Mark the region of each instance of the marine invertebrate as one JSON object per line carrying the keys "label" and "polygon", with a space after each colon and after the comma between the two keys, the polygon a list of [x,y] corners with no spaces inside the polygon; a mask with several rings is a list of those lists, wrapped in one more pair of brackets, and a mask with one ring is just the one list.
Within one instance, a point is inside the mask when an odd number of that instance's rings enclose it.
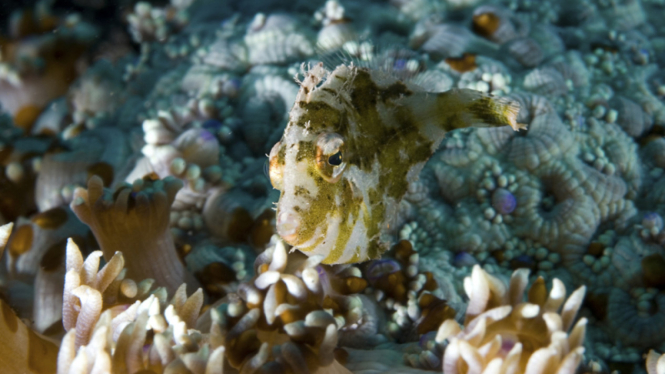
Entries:
{"label": "marine invertebrate", "polygon": [[248,62],[255,65],[268,64],[272,63],[281,64],[312,55],[314,50],[309,30],[303,29],[297,19],[287,14],[276,14],[266,15],[258,12],[248,26],[247,31],[243,39],[247,49]]}
{"label": "marine invertebrate", "polygon": [[634,346],[647,348],[654,346],[663,340],[662,326],[665,322],[665,297],[654,290],[650,292],[643,289],[634,288],[630,293],[618,288],[614,288],[609,292],[607,311],[607,324],[617,337],[623,341]]}
{"label": "marine invertebrate", "polygon": [[450,57],[459,57],[466,53],[484,55],[492,55],[498,48],[496,45],[481,38],[475,35],[469,30],[463,27],[452,24],[442,24],[428,17],[419,22],[411,34],[409,45],[411,48],[418,49],[428,54],[438,60]]}
{"label": "marine invertebrate", "polygon": [[639,137],[650,129],[653,124],[652,118],[635,102],[627,98],[620,96],[614,96],[609,103],[613,109],[617,110],[617,116],[616,121],[627,134],[635,138]]}
{"label": "marine invertebrate", "polygon": [[46,253],[59,246],[70,236],[85,237],[86,229],[76,218],[70,209],[58,207],[33,215],[30,220],[25,219],[17,220],[12,234],[7,245],[8,253],[6,266],[14,279],[28,279],[37,274],[42,260]]}
{"label": "marine invertebrate", "polygon": [[370,282],[366,293],[372,296],[387,313],[386,335],[400,342],[414,341],[426,334],[437,329],[444,320],[454,317],[456,312],[447,302],[431,272],[423,272],[419,271],[420,256],[413,248],[409,241],[402,240],[393,247],[395,259],[389,258],[370,261],[365,268],[365,277]]}
{"label": "marine invertebrate", "polygon": [[[226,70],[230,72],[241,72],[246,70],[249,65],[247,50],[242,43],[231,40],[231,36],[227,33],[220,34],[215,42],[205,47],[205,49],[201,49],[202,58],[202,62],[209,66]],[[232,22],[228,22],[230,25]]]}
{"label": "marine invertebrate", "polygon": [[[336,360],[333,353],[337,344],[338,324],[351,329],[361,315],[357,298],[338,293],[345,289],[352,292],[353,277],[315,268],[321,257],[307,259],[301,253],[288,257],[283,243],[277,239],[257,260],[257,278],[241,286],[238,294],[231,294],[208,313],[199,315],[204,298],[200,289],[187,298],[184,284],[178,288],[170,302],[165,301],[167,295],[163,288],[150,292],[151,281],[147,286],[123,278],[123,254],[118,252],[104,268],[98,271],[100,252],[93,253],[84,261],[71,241],[67,257],[68,271],[66,280],[63,313],[67,331],[58,358],[58,373],[90,373],[98,367],[111,372],[135,372],[146,368],[158,373],[185,368],[195,373],[224,372],[229,367],[239,371],[271,369],[286,372],[324,367],[335,372],[347,373]],[[323,310],[322,306],[332,309],[334,316]]]}
{"label": "marine invertebrate", "polygon": [[[511,84],[513,80],[510,72],[504,64],[496,60],[480,56],[475,57],[476,68],[461,72],[457,83],[457,87],[462,88],[468,88],[500,96],[504,96],[512,91]],[[450,66],[454,68],[450,63],[450,59],[445,60]]]}
{"label": "marine invertebrate", "polygon": [[576,146],[571,133],[563,124],[556,113],[549,113],[534,117],[530,123],[528,133],[523,137],[513,137],[508,147],[509,151],[508,157],[516,166],[529,170],[533,170],[539,167],[547,164],[561,157],[569,152],[574,154]]}
{"label": "marine invertebrate", "polygon": [[553,110],[548,100],[536,95],[520,95],[514,97],[516,101],[524,104],[524,111],[520,112],[518,119],[528,124],[528,129],[524,136],[517,136],[500,128],[494,129],[483,129],[477,132],[478,137],[491,154],[505,154],[508,160],[518,168],[533,171],[546,166],[568,154],[575,154],[577,150],[577,145],[571,132],[563,123],[559,117]]}
{"label": "marine invertebrate", "polygon": [[180,153],[180,157],[186,162],[190,164],[195,164],[201,168],[205,168],[217,164],[219,157],[219,143],[216,137],[207,130],[199,128],[192,128],[185,131],[176,138],[172,144]]}
{"label": "marine invertebrate", "polygon": [[223,297],[230,293],[237,291],[239,285],[238,282],[246,282],[250,280],[253,275],[253,270],[252,265],[255,259],[254,251],[244,246],[230,247],[225,247],[221,248],[211,243],[200,243],[195,246],[187,255],[185,259],[188,267],[196,276],[201,282],[204,289],[211,299],[218,299]]}
{"label": "marine invertebrate", "polygon": [[617,1],[611,5],[607,4],[601,4],[605,6],[599,7],[599,14],[608,22],[610,27],[623,31],[632,29],[644,23],[646,19],[646,15],[642,6],[641,1],[633,0],[625,0],[621,1]]}
{"label": "marine invertebrate", "polygon": [[573,165],[585,190],[597,203],[601,211],[602,220],[616,219],[618,226],[624,225],[627,220],[636,213],[631,200],[635,197],[640,186],[642,178],[638,165],[636,144],[615,124],[610,123],[603,125],[595,121],[590,121],[588,136],[580,140],[581,157],[584,162],[578,162]]}
{"label": "marine invertebrate", "polygon": [[445,10],[445,4],[436,1],[424,0],[391,0],[390,4],[398,9],[400,13],[404,15],[412,21],[416,22],[434,14],[437,14]]}
{"label": "marine invertebrate", "polygon": [[[358,280],[352,268],[337,272],[333,269],[325,269],[317,265],[323,257],[317,256],[308,258],[299,253],[287,255],[284,243],[275,236],[270,246],[256,259],[256,276],[252,282],[241,287],[239,293],[242,299],[230,304],[227,313],[233,315],[244,314],[236,326],[230,330],[227,339],[228,358],[231,365],[239,369],[260,368],[264,370],[270,368],[282,372],[288,372],[306,369],[311,372],[319,368],[323,370],[340,370],[346,372],[336,360],[334,354],[340,328],[352,329],[362,316],[362,303],[356,295],[346,295],[360,289],[355,286]],[[253,355],[259,346],[261,347],[251,361],[244,358]],[[256,334],[257,329],[265,330],[267,334]],[[241,331],[245,338],[236,339]],[[332,313],[326,312],[322,308],[330,308]]]}
{"label": "marine invertebrate", "polygon": [[150,3],[141,1],[136,3],[134,6],[133,12],[126,16],[129,24],[129,30],[135,42],[154,41],[165,42],[169,36],[184,27],[189,21],[186,11],[187,6],[179,7],[178,1],[173,1],[165,7],[153,7]]}
{"label": "marine invertebrate", "polygon": [[[195,343],[186,330],[188,326],[193,327],[203,303],[203,294],[200,289],[188,298],[183,284],[174,295],[169,305],[162,315],[160,307],[166,304],[166,291],[162,288],[149,292],[154,280],[149,280],[138,283],[130,279],[124,279],[124,257],[119,251],[102,269],[98,269],[101,252],[94,252],[84,260],[77,247],[70,240],[67,251],[67,271],[63,301],[63,323],[67,331],[58,356],[58,373],[87,373],[99,371],[114,372],[135,372],[143,368],[142,350],[146,337],[147,329],[154,330],[155,335],[148,365],[159,372],[176,358],[168,342],[172,342],[191,348]],[[221,366],[219,359],[211,361]]]}
{"label": "marine invertebrate", "polygon": [[[142,152],[145,157],[137,162],[131,173],[124,178],[130,183],[137,179],[154,172],[161,178],[169,176],[177,177],[184,182],[185,186],[176,196],[176,207],[181,210],[196,207],[197,211],[203,206],[210,190],[221,185],[222,179],[220,161],[224,160],[220,151],[220,144],[214,127],[221,126],[218,121],[209,120],[215,105],[209,100],[191,100],[187,110],[183,112],[175,111],[158,111],[156,119],[148,119],[143,122],[144,138],[147,144],[142,148]],[[196,120],[207,120],[201,124],[197,121],[192,123]]]}
{"label": "marine invertebrate", "polygon": [[4,300],[0,299],[0,317],[2,322],[0,325],[0,332],[4,338],[0,341],[0,352],[2,355],[0,361],[4,370],[16,372],[36,373],[54,372],[56,368],[58,349],[57,345],[34,331],[18,318],[10,306]]}
{"label": "marine invertebrate", "polygon": [[251,150],[256,154],[264,154],[269,152],[270,148],[279,138],[288,119],[289,108],[297,94],[298,88],[293,81],[280,75],[266,74],[259,70],[251,72],[244,77],[241,87],[240,98],[242,105],[241,117],[244,122],[241,131]]}
{"label": "marine invertebrate", "polygon": [[575,176],[568,170],[565,164],[554,162],[537,174],[540,180],[532,181],[526,186],[524,192],[531,194],[530,198],[524,200],[516,209],[514,213],[515,218],[514,233],[528,237],[535,241],[544,242],[551,249],[560,254],[564,264],[574,264],[581,256],[584,248],[600,223],[600,212],[593,199],[584,193]]}
{"label": "marine invertebrate", "polygon": [[94,176],[88,181],[87,190],[78,187],[74,193],[74,198],[70,206],[80,220],[90,227],[102,249],[105,258],[108,262],[116,251],[123,251],[127,259],[127,274],[129,278],[148,277],[153,278],[158,285],[165,287],[169,292],[173,292],[186,280],[190,287],[195,287],[198,283],[186,269],[176,253],[175,245],[169,230],[169,209],[178,190],[182,187],[182,183],[174,178],[168,177],[163,180],[137,180],[133,186],[123,185],[113,192],[104,188],[100,177]]}
{"label": "marine invertebrate", "polygon": [[315,14],[316,19],[322,21],[323,25],[317,36],[316,46],[323,51],[338,49],[348,42],[357,39],[357,36],[353,26],[348,18],[345,17],[344,8],[335,0],[327,0],[323,9]]}
{"label": "marine invertebrate", "polygon": [[52,100],[65,93],[69,84],[73,82],[77,75],[76,65],[82,61],[86,48],[90,46],[95,36],[94,27],[73,14],[68,17],[58,16],[51,11],[51,2],[43,1],[33,10],[22,12],[18,11],[14,14],[12,23],[16,26],[2,49],[0,86],[1,90],[0,99],[3,109],[12,115],[16,124],[20,127],[29,129],[43,108]]}
{"label": "marine invertebrate", "polygon": [[665,234],[663,234],[663,228],[664,228],[662,216],[656,212],[650,212],[645,214],[640,225],[636,225],[636,229],[640,230],[639,233],[642,238],[646,240],[652,240],[658,243],[662,243],[665,242]]}
{"label": "marine invertebrate", "polygon": [[85,123],[88,128],[95,128],[100,119],[107,116],[122,104],[125,95],[123,91],[123,87],[120,73],[109,63],[101,62],[90,69],[73,84],[68,93],[69,99],[72,106],[73,112],[72,116],[75,123]]}
{"label": "marine invertebrate", "polygon": [[575,291],[565,301],[565,287],[561,281],[554,279],[549,294],[543,278],[538,278],[528,290],[527,302],[523,300],[528,281],[528,270],[520,269],[514,272],[508,285],[488,274],[476,264],[471,276],[466,278],[464,283],[467,294],[470,298],[462,330],[454,319],[449,319],[440,326],[436,336],[438,344],[448,340],[443,359],[443,373],[465,373],[490,369],[508,373],[543,373],[552,370],[567,373],[574,373],[581,361],[584,350],[583,344],[587,322],[585,317],[574,323],[575,317],[582,303],[586,289],[583,285]]}
{"label": "marine invertebrate", "polygon": [[66,248],[66,273],[64,280],[62,311],[63,324],[66,331],[78,329],[74,343],[76,347],[88,344],[92,335],[92,329],[99,318],[103,308],[109,308],[124,298],[128,302],[137,297],[145,299],[153,281],[144,282],[139,293],[138,285],[132,280],[125,280],[122,273],[124,266],[124,258],[121,252],[117,252],[100,270],[99,266],[102,255],[100,251],[93,252],[84,260],[78,247],[73,240],[69,239]]}
{"label": "marine invertebrate", "polygon": [[473,28],[474,32],[499,44],[503,44],[516,38],[526,36],[529,30],[529,25],[512,14],[508,9],[504,9],[497,6],[489,5],[482,5],[474,10],[473,15]]}
{"label": "marine invertebrate", "polygon": [[572,50],[554,57],[549,65],[559,71],[566,80],[570,80],[574,87],[583,87],[589,85],[592,75],[581,55],[578,51]]}
{"label": "marine invertebrate", "polygon": [[309,71],[303,81],[282,140],[274,146],[270,154],[270,176],[273,186],[282,192],[277,211],[277,229],[282,237],[297,248],[311,255],[325,254],[324,263],[356,262],[377,257],[383,250],[383,237],[390,229],[398,205],[408,188],[409,181],[416,177],[447,131],[468,126],[498,126],[509,125],[516,130],[520,127],[514,121],[518,109],[507,101],[491,98],[470,90],[453,90],[440,94],[425,93],[396,80],[381,76],[380,72],[341,65],[329,74],[320,64]]}
{"label": "marine invertebrate", "polygon": [[565,80],[560,72],[554,68],[546,66],[546,67],[534,69],[524,77],[523,84],[524,88],[538,94],[557,96],[563,95],[567,92],[568,88],[565,83]]}
{"label": "marine invertebrate", "polygon": [[202,215],[205,224],[209,232],[215,237],[232,242],[240,242],[245,241],[253,224],[252,209],[254,201],[250,195],[242,191],[238,190],[226,191],[222,190],[218,190],[213,192],[207,200],[203,208]]}
{"label": "marine invertebrate", "polygon": [[544,60],[544,54],[539,44],[531,38],[519,38],[511,40],[506,47],[511,56],[517,60],[522,65],[526,67],[534,67],[539,65]]}
{"label": "marine invertebrate", "polygon": [[39,265],[40,266],[34,279],[34,292],[33,301],[34,307],[32,312],[33,328],[40,333],[46,333],[47,331],[60,330],[62,318],[62,306],[64,281],[66,270],[65,262],[66,242],[62,241],[53,246],[43,255]]}
{"label": "marine invertebrate", "polygon": [[549,25],[537,24],[539,25],[532,26],[529,36],[538,46],[544,58],[549,60],[565,52],[565,45],[557,29]]}
{"label": "marine invertebrate", "polygon": [[[134,210],[138,195],[158,178],[175,177],[184,182],[171,207],[159,210],[167,222],[163,230],[211,300],[223,298],[200,317],[173,317],[164,289],[127,278],[151,276],[132,269],[131,254],[124,253],[128,268],[114,279],[114,287],[142,295],[137,306],[121,291],[97,321],[113,333],[100,334],[72,359],[77,334],[71,332],[62,346],[73,371],[108,359],[119,364],[108,370],[205,373],[206,368],[236,372],[289,372],[298,367],[323,372],[342,368],[324,365],[332,355],[351,370],[406,372],[441,369],[446,344],[436,343],[436,331],[417,332],[421,326],[437,327],[447,305],[464,313],[463,280],[476,264],[498,277],[524,266],[546,279],[558,278],[569,288],[585,284],[590,291],[589,371],[611,371],[640,360],[639,335],[649,332],[643,325],[661,323],[659,290],[665,285],[662,218],[665,213],[665,143],[662,138],[665,81],[658,69],[665,51],[654,1],[593,1],[580,4],[550,0],[475,6],[468,0],[429,0],[300,2],[286,6],[255,1],[232,7],[212,1],[173,0],[170,5],[132,6],[130,28],[142,39],[115,67],[98,62],[63,99],[55,103],[23,135],[12,128],[26,127],[41,107],[26,108],[14,119],[0,113],[0,223],[13,222],[16,229],[4,256],[13,266],[30,262],[37,272],[0,273],[0,293],[21,318],[34,319],[33,327],[55,337],[65,268],[63,226],[52,229],[37,225],[57,222],[61,205],[71,203],[75,190],[96,173],[111,192],[90,206],[112,207],[130,182],[150,176],[132,187],[125,212]],[[332,102],[338,91],[318,92],[338,84],[352,89],[366,70],[384,95],[368,105],[397,120],[406,100],[387,88],[400,81],[416,95],[460,88],[473,89],[520,103],[515,122],[530,126],[529,132],[517,133],[507,127],[450,131],[421,173],[406,171],[403,196],[388,201],[394,217],[377,238],[407,239],[415,252],[388,249],[381,258],[356,266],[319,264],[329,252],[308,257],[287,246],[277,251],[269,237],[288,219],[269,209],[281,193],[271,189],[264,173],[265,153],[282,135],[298,91],[291,78],[316,49],[339,48],[355,59],[354,81],[340,82],[337,75],[308,86],[307,112],[294,106],[292,116],[319,112],[302,131],[313,135],[344,107],[364,103],[343,92],[331,112],[311,108]],[[355,244],[366,242],[365,231],[340,230],[335,217],[344,201],[358,227],[372,226],[370,192],[383,204],[383,188],[397,179],[385,172],[400,168],[407,154],[388,145],[409,132],[405,120],[383,138],[361,125],[357,158],[370,171],[349,184],[353,155],[345,138],[341,154],[346,166],[335,186],[347,185],[346,195],[333,195],[313,237],[329,245],[349,239],[345,253],[355,254]],[[0,66],[0,73],[8,83],[42,72],[39,58],[23,49],[48,38],[21,36],[2,43],[2,59],[16,55],[10,49],[20,45],[23,60]],[[276,185],[294,176],[308,184],[307,191],[328,198],[317,184],[318,167],[312,163],[313,180],[302,162],[292,174],[272,170]],[[51,12],[14,15],[8,29],[30,29],[38,22],[52,22]],[[282,152],[285,160],[310,159],[300,147],[300,132],[286,133],[295,153]],[[324,139],[320,161],[330,161],[337,137]],[[87,11],[65,23],[77,26],[98,15]],[[295,189],[284,188],[281,206],[286,210]],[[665,339],[656,331],[645,340],[658,347]],[[84,253],[97,245],[89,235],[85,244],[75,237]],[[103,41],[111,24],[97,20]],[[298,196],[298,208],[317,206]],[[629,297],[609,297],[615,287]],[[361,195],[371,210],[356,203]],[[139,237],[127,228],[121,235]],[[111,324],[124,309],[131,311]],[[407,39],[420,51],[407,49]],[[515,345],[504,340],[506,352]]]}
{"label": "marine invertebrate", "polygon": [[649,352],[646,359],[646,368],[648,374],[660,374],[665,373],[665,362],[664,355],[661,355],[652,349]]}
{"label": "marine invertebrate", "polygon": [[507,189],[503,188],[497,188],[492,194],[491,200],[491,204],[497,213],[502,214],[508,214],[512,213],[515,209],[517,204],[516,199],[513,193]]}
{"label": "marine invertebrate", "polygon": [[59,152],[50,152],[44,155],[41,160],[41,167],[35,183],[35,201],[40,211],[44,211],[71,203],[73,191],[76,186],[83,186],[91,175],[98,175],[103,181],[106,186],[111,186],[122,170],[129,155],[129,149],[125,134],[118,129],[105,127],[86,131],[69,139],[66,144],[70,150]]}

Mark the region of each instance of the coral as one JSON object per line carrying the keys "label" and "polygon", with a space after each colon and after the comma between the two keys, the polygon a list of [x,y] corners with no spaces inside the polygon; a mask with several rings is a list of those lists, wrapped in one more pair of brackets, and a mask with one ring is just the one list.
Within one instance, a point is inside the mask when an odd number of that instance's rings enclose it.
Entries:
{"label": "coral", "polygon": [[156,283],[172,293],[185,281],[193,288],[198,282],[188,273],[176,252],[174,241],[168,229],[169,219],[168,212],[177,191],[183,186],[177,179],[167,177],[163,180],[138,180],[132,185],[123,185],[113,192],[103,187],[102,180],[95,175],[88,182],[87,190],[78,187],[75,191],[71,207],[81,221],[90,226],[108,262],[117,251],[123,251],[127,257],[128,277],[146,276],[155,279]]}
{"label": "coral", "polygon": [[518,38],[510,41],[507,45],[508,53],[522,65],[526,67],[534,67],[539,65],[544,58],[544,54],[539,44],[531,38]]}
{"label": "coral", "polygon": [[608,326],[616,335],[620,339],[628,344],[642,348],[653,347],[663,340],[663,331],[665,304],[665,297],[654,290],[647,291],[635,289],[630,293],[614,287],[608,297],[607,316]]}
{"label": "coral", "polygon": [[162,42],[166,41],[169,35],[175,32],[186,25],[188,21],[188,16],[186,12],[187,6],[183,6],[174,1],[166,7],[162,8],[154,7],[148,2],[137,2],[134,7],[133,12],[126,16],[130,27],[130,32],[134,41],[139,42],[156,40]]}
{"label": "coral", "polygon": [[[580,313],[589,319],[580,372],[638,372],[647,349],[663,350],[663,289],[665,285],[665,115],[664,30],[660,26],[663,0],[509,1],[445,0],[242,2],[172,0],[156,3],[109,0],[38,1],[29,6],[10,0],[2,3],[9,16],[0,40],[0,213],[0,227],[2,323],[1,366],[7,372],[55,372],[57,344],[62,347],[60,372],[366,372],[416,373],[434,371],[451,372],[540,372],[537,362],[552,371],[571,372],[579,359],[582,329],[548,303],[583,284],[589,292]],[[478,90],[500,102],[520,105],[514,121],[527,131],[498,128],[459,129],[415,143],[408,130],[425,117],[423,90],[431,98],[451,90]],[[308,246],[327,255],[332,241],[351,243],[338,260],[358,262],[365,236],[382,243],[367,263],[326,266],[318,255],[307,258],[272,236],[279,232],[289,239],[289,224],[318,221]],[[274,167],[304,156],[306,136],[320,136],[321,166],[329,161],[323,184],[304,170]],[[338,115],[342,106],[360,114],[365,107],[376,108],[383,125],[400,122],[381,136],[366,127],[377,122],[371,115]],[[360,230],[341,234],[338,213],[343,205]],[[335,203],[312,208],[327,200],[322,186],[345,186],[344,194],[329,194]],[[419,160],[403,179],[394,177],[406,158]],[[432,158],[404,153],[413,144],[425,144]],[[306,189],[290,190],[289,173],[317,199],[299,199]],[[649,373],[659,372],[656,351],[646,356]],[[352,75],[327,74],[340,65],[355,67]],[[524,301],[526,267],[534,283]],[[354,96],[359,81],[377,84]],[[369,172],[348,179],[352,165]],[[522,338],[520,366],[507,367],[514,361]],[[441,324],[456,334],[436,337]],[[288,148],[272,147],[284,133]],[[500,281],[517,269],[511,287]],[[494,297],[482,309],[479,294]],[[283,131],[290,122],[302,137]],[[318,212],[293,218],[297,209]],[[282,204],[298,193],[297,205]],[[543,280],[554,280],[549,293]],[[384,209],[381,220],[370,214]],[[496,332],[503,328],[499,350]],[[43,360],[33,359],[43,347]]]}
{"label": "coral", "polygon": [[300,23],[292,16],[284,14],[274,14],[266,16],[264,13],[258,13],[248,26],[244,39],[247,50],[248,62],[255,65],[274,63],[281,64],[312,55],[314,51],[312,43],[310,40],[309,30],[304,30],[300,27]]}
{"label": "coral", "polygon": [[585,287],[579,288],[564,301],[566,294],[564,284],[557,279],[553,280],[552,288],[548,295],[545,281],[539,277],[527,291],[527,301],[523,300],[528,280],[528,271],[521,269],[513,273],[509,285],[483,271],[476,264],[471,276],[465,279],[465,287],[469,300],[463,329],[451,318],[440,326],[436,335],[437,344],[448,340],[443,359],[443,373],[452,373],[491,370],[508,373],[540,373],[552,371],[574,373],[581,361],[584,351],[583,345],[587,322],[586,318],[581,318],[577,323],[573,323],[585,295]]}
{"label": "coral", "polygon": [[387,259],[375,260],[366,265],[364,276],[368,281],[370,287],[366,290],[367,294],[372,295],[379,304],[387,313],[386,335],[400,342],[412,341],[436,329],[439,324],[444,320],[455,316],[455,310],[448,305],[443,294],[438,289],[438,285],[431,272],[421,272],[418,265],[420,256],[413,248],[410,242],[402,240],[393,248],[395,259]]}
{"label": "coral", "polygon": [[440,24],[437,19],[424,18],[415,28],[411,35],[409,44],[411,48],[418,49],[428,54],[437,59],[462,56],[465,52],[473,54],[491,54],[498,48],[493,44],[488,42],[476,36],[468,29],[452,24]]}
{"label": "coral", "polygon": [[343,46],[347,42],[357,39],[356,32],[348,19],[344,15],[345,9],[335,0],[330,0],[325,3],[324,8],[315,14],[315,19],[319,20],[324,24],[317,36],[316,46],[323,51],[335,50]]}
{"label": "coral", "polygon": [[534,69],[524,77],[524,83],[523,81],[524,88],[535,93],[539,94],[557,96],[563,95],[567,92],[568,88],[565,83],[563,76],[559,71],[552,67],[544,67],[542,68]]}
{"label": "coral", "polygon": [[615,96],[609,104],[617,111],[616,118],[617,122],[626,133],[632,137],[639,137],[651,128],[652,124],[652,120],[637,103],[627,98],[619,96]]}
{"label": "coral", "polygon": [[64,289],[62,297],[62,322],[66,331],[75,330],[74,346],[78,348],[89,343],[96,323],[99,319],[103,309],[107,309],[122,301],[130,302],[134,299],[144,300],[154,281],[148,280],[138,284],[130,279],[124,279],[124,258],[121,252],[116,252],[110,260],[100,269],[101,250],[92,253],[84,260],[78,246],[70,239],[67,244],[66,255],[66,274],[64,278]]}
{"label": "coral", "polygon": [[61,207],[57,207],[32,216],[30,220],[25,219],[17,220],[12,234],[7,245],[8,255],[6,259],[7,268],[15,279],[27,279],[36,275],[41,266],[42,259],[49,252],[56,248],[61,247],[68,237],[85,237],[86,229],[75,217],[71,210]]}
{"label": "coral", "polygon": [[[462,72],[456,85],[461,88],[469,88],[501,96],[502,96],[512,91],[510,86],[512,79],[505,65],[499,61],[480,56],[475,58],[476,68]],[[445,61],[450,65],[449,58]]]}
{"label": "coral", "polygon": [[70,89],[68,94],[73,110],[73,119],[75,123],[80,123],[88,121],[87,127],[92,128],[96,127],[92,119],[98,119],[112,112],[122,104],[125,95],[123,91],[123,86],[120,73],[109,63],[99,63],[89,70],[74,83]]}
{"label": "coral", "polygon": [[[210,312],[199,315],[204,298],[201,289],[187,298],[184,285],[178,289],[170,303],[166,303],[165,295],[158,292],[132,304],[116,305],[106,302],[101,293],[110,279],[118,274],[122,266],[122,254],[116,254],[117,261],[112,261],[94,277],[95,268],[86,263],[98,263],[99,255],[91,255],[84,263],[74,247],[68,252],[69,284],[73,285],[83,271],[83,278],[92,279],[93,285],[81,285],[66,293],[63,314],[69,316],[68,331],[63,340],[58,359],[58,373],[89,373],[99,365],[105,370],[116,372],[135,372],[144,369],[160,372],[186,368],[196,373],[211,372],[227,372],[233,368],[240,371],[271,370],[297,372],[306,368],[311,371],[320,366],[347,373],[335,360],[334,351],[337,341],[338,323],[350,325],[358,316],[358,307],[350,309],[346,315],[341,314],[334,317],[315,305],[321,302],[340,311],[353,306],[356,302],[341,295],[334,295],[326,277],[326,270],[315,270],[316,262],[301,258],[293,264],[287,256],[285,246],[279,240],[261,256],[257,263],[259,274],[252,283],[247,283],[239,290],[241,298],[234,294],[223,300],[222,304],[212,308]],[[283,273],[288,267],[295,269],[299,276]],[[80,312],[76,307],[76,300],[80,300]],[[209,333],[199,332],[207,326]],[[147,341],[147,330],[153,331]],[[329,293],[324,299],[322,292]]]}
{"label": "coral", "polygon": [[[154,331],[153,343],[149,355],[149,367],[159,371],[176,360],[169,344],[172,340],[186,351],[178,351],[183,356],[196,342],[187,330],[188,326],[193,327],[203,303],[203,292],[199,290],[187,298],[184,284],[175,293],[169,305],[162,315],[160,307],[166,306],[166,291],[158,289],[149,294],[153,280],[137,283],[130,279],[124,279],[124,258],[120,251],[102,268],[98,270],[101,253],[95,251],[84,260],[75,245],[70,241],[67,252],[67,272],[63,302],[63,323],[67,331],[58,356],[58,373],[121,372],[136,372],[145,368],[142,357],[147,328]],[[221,365],[220,351],[210,365]],[[186,357],[181,357],[187,364],[193,365]],[[206,348],[201,347],[205,352],[206,361],[208,352]]]}
{"label": "coral", "polygon": [[35,332],[20,319],[16,315],[5,301],[0,299],[0,332],[4,338],[0,341],[0,349],[1,357],[0,362],[4,370],[11,372],[38,373],[55,372],[58,353],[58,346],[53,342]]}
{"label": "coral", "polygon": [[528,32],[529,26],[512,14],[509,10],[490,5],[484,5],[475,9],[473,13],[473,28],[474,32],[498,44],[502,44],[524,35]]}
{"label": "coral", "polygon": [[665,360],[663,355],[660,355],[653,350],[650,350],[647,356],[646,363],[647,374],[661,374],[665,372]]}
{"label": "coral", "polygon": [[417,21],[433,14],[437,14],[445,9],[444,3],[435,1],[423,0],[391,0],[390,3],[399,10],[399,12],[411,20]]}
{"label": "coral", "polygon": [[561,254],[564,263],[573,262],[575,258],[576,248],[583,247],[589,240],[595,231],[599,223],[600,213],[591,198],[583,193],[576,179],[566,170],[566,166],[561,164],[555,164],[540,173],[540,182],[530,186],[536,194],[518,206],[515,211],[516,221],[515,232],[528,237],[535,241],[547,243],[547,246]]}
{"label": "coral", "polygon": [[38,115],[49,102],[65,93],[70,83],[75,80],[77,73],[76,66],[82,62],[85,51],[92,43],[95,33],[93,26],[81,20],[80,16],[72,14],[67,17],[53,13],[50,1],[42,1],[33,8],[24,12],[16,11],[13,16],[14,28],[3,45],[0,61],[0,87],[2,91],[0,98],[3,109],[12,115],[16,124],[25,129],[30,129]]}
{"label": "coral", "polygon": [[298,88],[291,80],[279,75],[266,74],[254,69],[245,76],[241,85],[240,98],[242,108],[241,117],[244,123],[242,127],[242,133],[250,149],[256,154],[266,154],[282,134],[287,121],[290,107],[298,92]]}
{"label": "coral", "polygon": [[74,187],[83,186],[92,175],[98,175],[103,181],[105,186],[112,186],[122,174],[129,152],[126,135],[117,129],[104,127],[84,132],[69,139],[66,143],[70,151],[56,152],[49,152],[42,157],[40,171],[37,177],[35,187],[35,201],[40,212],[71,203]]}
{"label": "coral", "polygon": [[634,0],[626,0],[624,1],[618,1],[610,6],[608,3],[606,6],[600,8],[600,13],[609,24],[608,26],[620,30],[628,30],[636,27],[642,24],[645,20],[646,16],[640,1]]}

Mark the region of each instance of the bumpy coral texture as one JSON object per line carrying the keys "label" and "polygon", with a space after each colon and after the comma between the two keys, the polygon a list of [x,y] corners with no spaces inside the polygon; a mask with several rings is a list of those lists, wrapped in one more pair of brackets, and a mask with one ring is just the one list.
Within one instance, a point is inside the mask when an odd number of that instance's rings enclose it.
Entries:
{"label": "bumpy coral texture", "polygon": [[[8,14],[0,32],[0,256],[0,367],[7,372],[113,373],[360,372],[364,373],[475,372],[643,372],[664,374],[665,312],[665,96],[663,3],[656,0],[531,0],[249,1],[175,0],[126,4],[117,0],[41,0],[30,3],[2,2]],[[469,89],[521,106],[515,121],[528,129],[458,129],[448,132],[428,162],[401,184],[399,205],[380,198],[375,210],[390,206],[383,257],[359,264],[327,266],[317,257],[307,259],[273,237],[280,222],[274,208],[281,194],[271,186],[268,155],[290,121],[298,92],[321,87],[318,73],[352,64],[404,85],[411,92]],[[400,169],[404,150],[385,146],[408,132],[397,129],[381,143],[365,132],[357,143],[374,154],[385,171]],[[365,175],[363,185],[389,186],[386,172]],[[399,84],[377,96],[382,103],[408,94]],[[311,134],[331,117],[313,119],[302,129]],[[372,195],[371,189],[350,189],[347,196]],[[303,71],[318,72],[303,85]],[[399,107],[387,117],[399,118]]]}
{"label": "bumpy coral texture", "polygon": [[583,345],[587,322],[584,317],[574,324],[575,317],[583,301],[585,290],[584,286],[573,292],[567,300],[563,283],[555,277],[548,295],[544,278],[538,278],[527,291],[527,301],[522,300],[528,281],[528,271],[521,269],[514,272],[508,286],[475,266],[471,276],[465,279],[465,289],[470,299],[465,318],[464,329],[460,330],[456,321],[448,320],[442,324],[437,333],[437,341],[449,340],[443,359],[443,373],[468,373],[485,370],[502,373],[523,373],[574,372],[582,360],[584,350]]}

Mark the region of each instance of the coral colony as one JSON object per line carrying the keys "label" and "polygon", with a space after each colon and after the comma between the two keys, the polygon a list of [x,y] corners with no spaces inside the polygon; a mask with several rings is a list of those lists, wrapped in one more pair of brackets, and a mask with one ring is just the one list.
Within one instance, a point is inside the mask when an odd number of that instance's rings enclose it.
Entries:
{"label": "coral colony", "polygon": [[2,25],[0,49],[0,373],[114,374],[343,373],[546,374],[665,374],[665,150],[665,2],[658,0],[433,0],[245,2],[182,0],[155,3],[118,0],[42,0],[14,8]]}

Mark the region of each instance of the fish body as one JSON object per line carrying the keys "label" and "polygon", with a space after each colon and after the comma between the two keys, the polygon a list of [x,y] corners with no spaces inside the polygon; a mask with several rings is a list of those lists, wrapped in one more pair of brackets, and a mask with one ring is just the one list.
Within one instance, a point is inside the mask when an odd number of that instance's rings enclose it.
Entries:
{"label": "fish body", "polygon": [[308,255],[322,255],[326,264],[355,263],[377,258],[388,248],[399,204],[406,193],[410,182],[416,180],[425,163],[433,154],[448,131],[469,126],[485,127],[511,125],[516,131],[519,127],[515,120],[519,108],[515,104],[466,89],[456,89],[441,93],[429,93],[380,71],[344,64],[329,72],[320,64],[306,72],[282,138],[271,150],[269,173],[273,186],[281,191],[277,209],[277,231],[286,242]]}

